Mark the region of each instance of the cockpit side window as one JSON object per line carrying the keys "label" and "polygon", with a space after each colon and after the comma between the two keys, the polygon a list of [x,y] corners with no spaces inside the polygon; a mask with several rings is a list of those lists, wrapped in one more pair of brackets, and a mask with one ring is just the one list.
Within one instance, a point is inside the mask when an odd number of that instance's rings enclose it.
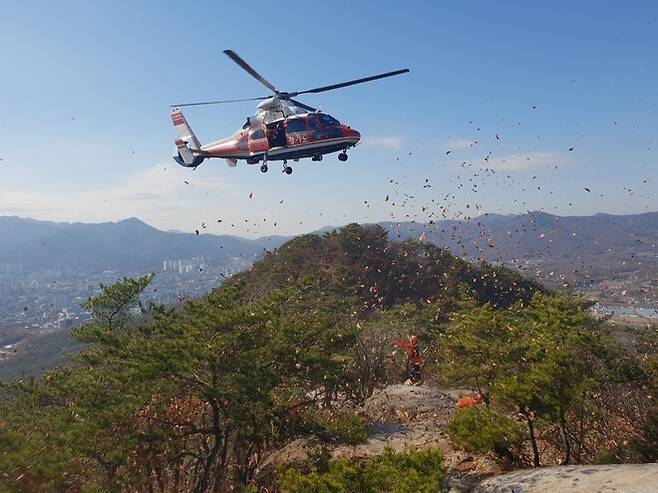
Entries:
{"label": "cockpit side window", "polygon": [[310,130],[314,130],[319,128],[319,124],[317,119],[315,116],[311,116],[307,118],[307,123],[308,127]]}
{"label": "cockpit side window", "polygon": [[257,139],[261,139],[265,138],[265,134],[263,129],[260,129],[253,131],[250,136],[251,139],[253,140]]}
{"label": "cockpit side window", "polygon": [[290,133],[305,131],[306,127],[305,120],[301,118],[296,119],[288,120],[287,125],[287,132]]}

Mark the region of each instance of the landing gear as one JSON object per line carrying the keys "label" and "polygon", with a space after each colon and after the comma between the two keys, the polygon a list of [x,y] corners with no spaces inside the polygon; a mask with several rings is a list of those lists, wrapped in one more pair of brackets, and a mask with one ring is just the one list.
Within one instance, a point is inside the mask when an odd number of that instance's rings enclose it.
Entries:
{"label": "landing gear", "polygon": [[284,160],[283,163],[283,168],[282,172],[286,173],[286,174],[290,175],[292,172],[293,171],[291,167],[287,165],[287,160]]}
{"label": "landing gear", "polygon": [[312,157],[312,161],[322,161],[323,157],[321,154],[319,154]]}
{"label": "landing gear", "polygon": [[348,160],[348,156],[346,152],[344,151],[338,155],[338,157],[339,161],[344,162]]}
{"label": "landing gear", "polygon": [[267,164],[263,164],[260,166],[260,170],[262,173],[266,173],[268,171],[268,167]]}

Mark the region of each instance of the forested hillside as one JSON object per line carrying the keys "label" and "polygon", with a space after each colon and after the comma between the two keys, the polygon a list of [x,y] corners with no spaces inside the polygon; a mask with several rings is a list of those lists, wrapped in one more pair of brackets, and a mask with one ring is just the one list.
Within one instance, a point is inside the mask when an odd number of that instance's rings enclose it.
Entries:
{"label": "forested hillside", "polygon": [[316,286],[325,301],[333,296],[343,304],[347,301],[357,304],[363,312],[375,312],[408,302],[440,302],[452,307],[464,296],[472,296],[482,303],[488,302],[497,307],[505,307],[517,301],[527,302],[534,292],[541,291],[541,286],[505,268],[493,267],[485,263],[472,264],[430,243],[411,240],[404,242],[390,241],[385,229],[379,226],[361,226],[353,224],[321,236],[313,234],[300,236],[286,243],[276,251],[269,253],[248,271],[235,277],[229,285],[240,286],[246,299],[255,299],[277,289],[289,286],[291,282],[305,281],[307,286]]}
{"label": "forested hillside", "polygon": [[[590,316],[587,301],[551,292],[505,268],[466,262],[431,244],[416,241],[394,242],[380,226],[350,225],[328,234],[296,237],[202,299],[192,300],[176,311],[150,304],[144,294],[152,278],[124,279],[87,302],[93,320],[74,332],[75,338],[91,345],[75,357],[73,365],[48,372],[42,379],[3,383],[0,419],[0,491],[109,491],[208,492],[231,491],[326,491],[331,483],[340,491],[357,484],[360,491],[438,491],[446,474],[441,451],[433,448],[417,453],[386,454],[362,464],[330,459],[335,444],[356,444],[368,440],[369,430],[356,410],[376,389],[407,379],[405,351],[395,351],[394,341],[417,335],[423,357],[422,380],[426,385],[464,389],[476,395],[481,404],[456,413],[447,428],[455,445],[514,466],[601,461],[655,460],[657,415],[651,401],[657,398],[656,333],[648,329],[633,353],[627,353],[601,335],[605,321]],[[260,467],[277,450],[299,437],[311,437],[317,442],[308,462],[265,476]]]}

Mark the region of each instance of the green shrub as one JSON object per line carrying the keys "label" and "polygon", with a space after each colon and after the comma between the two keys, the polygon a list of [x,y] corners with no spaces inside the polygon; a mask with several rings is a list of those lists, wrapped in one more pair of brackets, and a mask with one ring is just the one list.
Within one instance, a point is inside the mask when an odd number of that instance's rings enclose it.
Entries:
{"label": "green shrub", "polygon": [[340,418],[326,425],[327,433],[338,443],[349,445],[358,445],[366,442],[367,438],[367,431],[365,423],[357,416],[353,415],[348,415],[348,416]]}
{"label": "green shrub", "polygon": [[306,448],[308,458],[307,463],[311,470],[320,473],[324,473],[328,472],[331,460],[331,452],[326,445],[307,445]]}
{"label": "green shrub", "polygon": [[363,464],[347,459],[331,461],[327,472],[323,473],[315,471],[305,474],[293,469],[284,470],[279,476],[279,483],[283,492],[288,493],[350,493],[354,492],[365,493],[435,493],[440,491],[445,472],[442,463],[443,458],[440,450],[432,449],[417,452],[397,453],[387,448],[382,456],[373,458]]}
{"label": "green shrub", "polygon": [[460,409],[451,417],[447,428],[450,436],[454,443],[471,452],[482,453],[493,452],[501,456],[510,456],[522,444],[524,428],[522,424],[510,418],[485,407],[477,407],[473,408]]}
{"label": "green shrub", "polygon": [[618,451],[613,449],[603,448],[597,452],[592,461],[593,464],[603,465],[604,464],[618,464],[622,462],[619,457]]}

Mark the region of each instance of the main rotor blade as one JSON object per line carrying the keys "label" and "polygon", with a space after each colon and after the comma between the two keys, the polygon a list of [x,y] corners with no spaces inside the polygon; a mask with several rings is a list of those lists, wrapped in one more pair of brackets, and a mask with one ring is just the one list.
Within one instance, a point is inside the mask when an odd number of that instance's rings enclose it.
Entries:
{"label": "main rotor blade", "polygon": [[266,96],[262,97],[250,98],[227,100],[210,101],[189,103],[175,104],[169,106],[172,107],[181,107],[194,106],[207,105],[220,104],[240,102],[251,101],[255,101],[264,100],[269,98],[272,96]]}
{"label": "main rotor blade", "polygon": [[248,64],[240,57],[236,53],[231,50],[224,50],[224,53],[229,57],[236,63],[256,79],[276,94],[278,91],[272,84],[259,74]]}
{"label": "main rotor blade", "polygon": [[289,101],[291,101],[295,106],[300,107],[307,110],[308,111],[313,112],[317,111],[317,109],[309,106],[294,99],[290,98],[289,97]]}
{"label": "main rotor blade", "polygon": [[302,91],[289,93],[290,96],[295,96],[307,93],[318,93],[328,91],[371,81],[403,74],[409,72],[409,69],[403,69],[395,71],[381,74],[368,77],[331,85],[306,90]]}

